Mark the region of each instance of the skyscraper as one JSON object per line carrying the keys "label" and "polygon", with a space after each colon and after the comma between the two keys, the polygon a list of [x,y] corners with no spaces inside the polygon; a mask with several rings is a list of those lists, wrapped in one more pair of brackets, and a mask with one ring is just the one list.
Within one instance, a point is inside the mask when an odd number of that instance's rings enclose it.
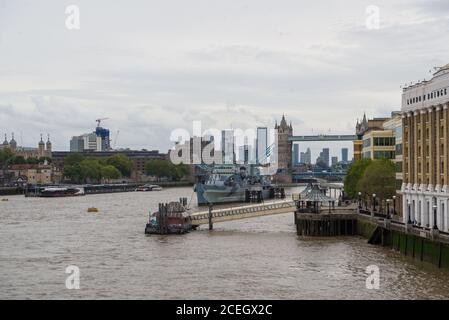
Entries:
{"label": "skyscraper", "polygon": [[347,163],[348,161],[348,148],[342,148],[341,150],[342,158],[341,158],[343,163]]}
{"label": "skyscraper", "polygon": [[300,155],[300,163],[309,164],[311,164],[311,152],[310,148],[307,148],[306,152],[301,152]]}
{"label": "skyscraper", "polygon": [[257,130],[256,152],[256,162],[259,163],[265,164],[267,161],[267,157],[268,137],[268,131],[267,127],[258,127]]}
{"label": "skyscraper", "polygon": [[234,141],[234,130],[222,130],[222,140],[221,147],[223,155],[223,163],[226,164],[231,164],[235,163],[236,158],[235,160]]}
{"label": "skyscraper", "polygon": [[329,148],[323,148],[322,153],[320,156],[321,160],[325,163],[326,166],[329,166],[330,155],[329,154]]}
{"label": "skyscraper", "polygon": [[333,156],[331,159],[331,165],[334,166],[338,164],[338,158],[337,156]]}
{"label": "skyscraper", "polygon": [[297,166],[299,163],[299,145],[297,144],[293,144],[293,166]]}

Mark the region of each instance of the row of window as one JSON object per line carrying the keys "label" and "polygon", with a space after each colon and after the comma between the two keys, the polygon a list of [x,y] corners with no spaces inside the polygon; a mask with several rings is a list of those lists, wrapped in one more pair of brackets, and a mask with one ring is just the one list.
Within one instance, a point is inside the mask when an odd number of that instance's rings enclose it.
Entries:
{"label": "row of window", "polygon": [[[395,159],[395,151],[374,151],[373,156],[374,159]],[[371,151],[367,151],[366,153],[365,151],[362,155],[363,158],[371,158]]]}
{"label": "row of window", "polygon": [[407,105],[408,105],[424,101],[426,101],[426,96],[428,101],[429,100],[436,98],[440,98],[438,97],[447,95],[447,88],[444,89],[441,89],[433,92],[431,93],[425,94],[421,96],[414,97],[409,99],[407,99]]}
{"label": "row of window", "polygon": [[395,138],[393,137],[374,137],[373,140],[374,146],[394,146],[395,144]]}
{"label": "row of window", "polygon": [[395,151],[374,151],[374,159],[394,159],[395,157]]}

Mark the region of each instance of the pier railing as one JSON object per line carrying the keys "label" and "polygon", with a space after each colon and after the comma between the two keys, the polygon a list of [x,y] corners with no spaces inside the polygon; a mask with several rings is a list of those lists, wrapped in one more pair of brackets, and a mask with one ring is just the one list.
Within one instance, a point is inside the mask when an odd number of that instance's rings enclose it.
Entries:
{"label": "pier railing", "polygon": [[261,216],[293,212],[297,209],[294,201],[280,201],[268,203],[251,205],[232,208],[220,209],[202,212],[192,213],[190,217],[193,225],[208,224],[210,214],[214,222],[220,222],[240,219]]}

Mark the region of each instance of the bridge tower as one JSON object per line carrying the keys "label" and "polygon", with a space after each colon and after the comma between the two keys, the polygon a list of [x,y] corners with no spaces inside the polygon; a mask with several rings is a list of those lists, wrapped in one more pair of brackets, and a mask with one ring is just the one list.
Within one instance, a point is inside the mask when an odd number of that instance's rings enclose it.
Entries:
{"label": "bridge tower", "polygon": [[280,126],[276,122],[275,129],[277,132],[277,141],[278,155],[277,159],[278,163],[278,172],[279,170],[278,178],[286,183],[291,182],[292,155],[292,141],[288,138],[291,138],[293,131],[291,123],[288,126],[283,114]]}

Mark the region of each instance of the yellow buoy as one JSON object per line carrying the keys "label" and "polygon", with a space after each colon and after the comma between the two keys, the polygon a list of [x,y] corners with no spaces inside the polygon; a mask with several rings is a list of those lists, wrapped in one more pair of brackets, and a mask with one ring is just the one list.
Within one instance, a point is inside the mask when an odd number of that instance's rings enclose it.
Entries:
{"label": "yellow buoy", "polygon": [[99,210],[97,208],[93,207],[89,208],[88,208],[87,212],[93,212],[91,213],[95,212],[98,212]]}

